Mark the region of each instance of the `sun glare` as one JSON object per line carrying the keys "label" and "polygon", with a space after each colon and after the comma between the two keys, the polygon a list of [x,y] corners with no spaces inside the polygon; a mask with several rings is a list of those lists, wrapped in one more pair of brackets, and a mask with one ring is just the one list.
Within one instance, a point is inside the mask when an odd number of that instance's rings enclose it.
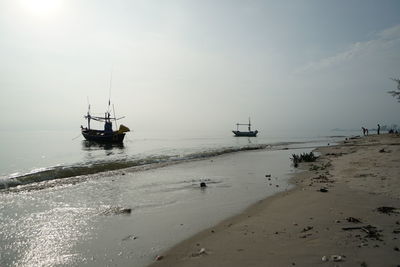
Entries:
{"label": "sun glare", "polygon": [[48,18],[56,15],[62,7],[63,3],[63,0],[20,0],[21,6],[30,14],[36,17],[43,18]]}

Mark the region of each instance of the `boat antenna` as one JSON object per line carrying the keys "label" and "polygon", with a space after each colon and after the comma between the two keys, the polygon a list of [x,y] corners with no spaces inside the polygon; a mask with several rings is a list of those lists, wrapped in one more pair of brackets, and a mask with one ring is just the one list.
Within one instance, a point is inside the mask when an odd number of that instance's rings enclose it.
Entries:
{"label": "boat antenna", "polygon": [[88,110],[88,116],[90,113],[90,106],[89,97],[87,96]]}
{"label": "boat antenna", "polygon": [[117,120],[115,113],[115,111],[114,104],[112,105],[113,107],[113,114],[114,116],[116,129],[118,129]]}
{"label": "boat antenna", "polygon": [[108,112],[110,112],[110,103],[111,95],[112,81],[112,77],[113,71],[111,68],[110,80],[109,91],[109,95],[108,108]]}
{"label": "boat antenna", "polygon": [[90,105],[89,98],[87,95],[88,109],[87,114],[88,126],[89,131],[90,129],[90,121],[91,117],[90,112]]}

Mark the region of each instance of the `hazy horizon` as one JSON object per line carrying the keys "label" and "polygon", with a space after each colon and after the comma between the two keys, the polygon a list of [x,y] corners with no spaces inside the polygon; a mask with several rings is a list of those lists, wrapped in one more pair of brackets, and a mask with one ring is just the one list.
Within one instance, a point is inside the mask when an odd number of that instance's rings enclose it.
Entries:
{"label": "hazy horizon", "polygon": [[112,70],[111,102],[115,105],[117,116],[127,116],[121,122],[137,132],[156,132],[229,133],[237,122],[246,122],[249,116],[261,135],[272,130],[325,132],[335,128],[357,129],[362,126],[373,128],[378,124],[400,124],[399,114],[400,104],[386,92],[397,88],[391,77],[400,78],[400,1],[217,1],[110,1],[44,0],[4,0],[0,2],[0,92],[3,121],[0,130],[79,130],[80,125],[86,125],[83,116],[87,111],[87,97],[94,113],[102,114],[106,110],[109,95],[110,75]]}

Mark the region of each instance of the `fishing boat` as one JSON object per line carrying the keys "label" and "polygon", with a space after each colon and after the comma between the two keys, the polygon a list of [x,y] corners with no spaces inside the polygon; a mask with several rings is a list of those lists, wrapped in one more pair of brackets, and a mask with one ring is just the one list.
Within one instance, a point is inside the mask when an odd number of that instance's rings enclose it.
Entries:
{"label": "fishing boat", "polygon": [[[86,140],[101,143],[122,143],[125,137],[125,133],[130,131],[129,128],[121,124],[120,125],[118,130],[113,130],[113,125],[112,121],[114,121],[117,129],[117,121],[125,117],[116,118],[115,113],[114,105],[113,104],[114,117],[111,117],[110,110],[110,100],[109,102],[108,108],[105,113],[104,117],[96,116],[92,116],[90,112],[90,103],[89,106],[88,111],[84,118],[87,119],[87,127],[81,126],[81,132]],[[98,121],[104,123],[104,129],[102,130],[91,129],[91,125],[90,124],[91,120]]]}
{"label": "fishing boat", "polygon": [[[251,124],[250,119],[249,117],[249,122],[248,124],[236,123],[237,129],[232,131],[234,133],[235,137],[256,137],[258,133],[258,130],[252,131],[251,128]],[[239,126],[241,126],[242,125],[247,125],[248,127],[248,131],[239,131]]]}

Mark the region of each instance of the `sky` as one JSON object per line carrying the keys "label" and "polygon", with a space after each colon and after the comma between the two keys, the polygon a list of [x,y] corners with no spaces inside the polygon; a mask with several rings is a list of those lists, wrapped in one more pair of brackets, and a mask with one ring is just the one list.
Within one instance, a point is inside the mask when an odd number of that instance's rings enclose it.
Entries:
{"label": "sky", "polygon": [[116,116],[126,116],[122,123],[139,133],[187,132],[197,134],[229,134],[237,122],[246,122],[250,115],[254,127],[264,134],[274,131],[325,132],[333,128],[357,129],[395,123],[400,125],[400,103],[386,92],[397,88],[391,77],[400,78],[400,1],[338,0],[261,1],[257,0],[172,0],[168,1],[154,0],[0,0],[0,110],[2,114],[1,130],[79,130],[89,102],[93,113],[103,114],[107,107],[111,83],[111,101],[115,106]]}

